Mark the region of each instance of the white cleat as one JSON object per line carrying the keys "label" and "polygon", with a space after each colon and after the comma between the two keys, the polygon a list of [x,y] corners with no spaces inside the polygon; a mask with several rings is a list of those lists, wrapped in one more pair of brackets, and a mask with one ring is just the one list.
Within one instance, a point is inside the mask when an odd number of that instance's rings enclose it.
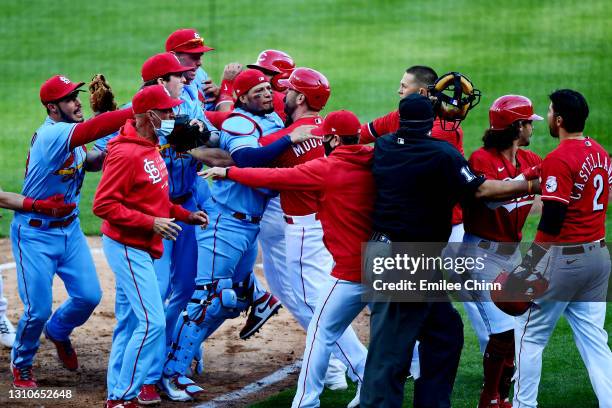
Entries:
{"label": "white cleat", "polygon": [[358,383],[358,384],[355,396],[349,403],[347,406],[347,408],[358,408],[360,404],[360,399],[361,383]]}
{"label": "white cleat", "polygon": [[341,376],[337,376],[337,378],[326,379],[325,383],[325,387],[330,390],[334,391],[345,390],[349,387],[348,386],[345,375],[343,373]]}
{"label": "white cleat", "polygon": [[12,348],[15,340],[16,335],[16,331],[14,327],[6,315],[6,314],[0,316],[0,344],[7,348]]}
{"label": "white cleat", "polygon": [[178,384],[177,380],[178,376],[166,377],[168,376],[163,376],[159,384],[161,390],[165,393],[167,397],[173,401],[191,401],[192,397]]}

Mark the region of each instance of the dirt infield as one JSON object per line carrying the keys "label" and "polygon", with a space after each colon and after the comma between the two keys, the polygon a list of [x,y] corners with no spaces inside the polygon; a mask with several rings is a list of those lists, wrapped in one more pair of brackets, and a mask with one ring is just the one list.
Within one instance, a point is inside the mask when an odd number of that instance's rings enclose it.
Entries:
{"label": "dirt infield", "polygon": [[[39,400],[9,399],[11,386],[9,370],[10,349],[0,349],[0,368],[4,374],[0,375],[0,407],[103,407],[106,396],[106,371],[115,321],[114,316],[114,277],[101,251],[101,242],[99,238],[90,238],[89,243],[91,247],[104,294],[101,302],[88,322],[73,333],[72,340],[78,354],[80,367],[77,372],[69,372],[62,368],[56,358],[54,346],[43,338],[34,365],[34,372],[41,388],[71,389],[75,396],[69,400],[51,399]],[[238,390],[300,359],[303,351],[305,334],[284,308],[269,321],[260,332],[247,341],[239,340],[238,333],[247,318],[242,316],[226,323],[206,342],[205,363],[205,373],[196,379],[208,392],[198,403],[210,400],[232,391]],[[8,316],[15,326],[24,308],[17,294],[15,268],[3,270],[5,292],[9,305]],[[225,403],[216,406],[240,407],[248,405],[295,383],[297,372],[282,381],[237,402]],[[9,240],[0,238],[0,264],[4,265],[13,261]],[[66,297],[66,292],[60,279],[56,277],[54,281],[54,310]],[[353,325],[363,341],[367,336],[368,318],[363,313]],[[190,407],[198,404],[191,403],[183,404],[163,401],[161,407]],[[263,280],[261,269],[257,268],[257,274]]]}
{"label": "dirt infield", "polygon": [[[9,373],[10,349],[0,349],[0,368],[4,373],[0,378],[0,406],[21,407],[102,407],[106,398],[106,371],[115,321],[114,309],[115,295],[115,279],[100,249],[101,243],[99,238],[90,238],[89,241],[104,294],[101,302],[88,322],[73,332],[72,341],[77,351],[81,367],[74,373],[67,371],[61,367],[55,356],[55,347],[43,337],[34,365],[34,372],[41,388],[70,388],[75,396],[69,400],[51,399],[44,400],[10,399],[11,377]],[[279,315],[272,318],[260,332],[247,341],[239,340],[238,333],[247,318],[242,316],[226,323],[206,342],[205,363],[205,374],[195,378],[207,390],[206,394],[199,402],[207,401],[250,384],[301,358],[304,347],[304,333],[285,309],[281,309]],[[15,268],[3,270],[5,295],[9,303],[8,317],[16,325],[24,307],[18,297]],[[238,401],[216,405],[221,406],[243,407],[294,384],[297,374],[292,374],[287,379]],[[58,307],[66,297],[66,292],[60,279],[56,277],[53,283],[53,308]],[[0,265],[13,262],[10,240],[0,239]],[[363,340],[367,337],[367,316],[362,315],[354,326]],[[162,407],[175,407],[183,405],[164,401]],[[257,268],[257,274],[263,280],[261,268]],[[198,405],[190,403],[183,406]]]}

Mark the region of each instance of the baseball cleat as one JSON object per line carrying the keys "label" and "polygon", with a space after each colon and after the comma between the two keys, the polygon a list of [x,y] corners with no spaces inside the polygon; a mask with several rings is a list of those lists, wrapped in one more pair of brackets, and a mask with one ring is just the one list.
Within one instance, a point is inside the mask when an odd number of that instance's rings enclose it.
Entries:
{"label": "baseball cleat", "polygon": [[512,408],[512,404],[507,397],[505,400],[500,403],[499,407],[502,408]]}
{"label": "baseball cleat", "polygon": [[499,400],[499,396],[497,395],[486,395],[483,393],[480,398],[479,404],[478,404],[477,408],[500,408]]}
{"label": "baseball cleat", "polygon": [[49,334],[45,325],[43,332],[46,339],[50,341],[55,345],[58,357],[64,367],[65,368],[71,371],[74,371],[78,369],[78,361],[76,352],[72,346],[70,340],[64,340],[62,341],[53,339]]}
{"label": "baseball cleat", "polygon": [[0,317],[0,342],[3,346],[11,349],[15,340],[16,332],[14,327],[6,315],[6,313]]}
{"label": "baseball cleat", "polygon": [[137,397],[138,403],[142,405],[155,405],[161,403],[161,398],[158,392],[156,385],[152,384],[143,384],[141,388]]}
{"label": "baseball cleat", "polygon": [[169,377],[163,376],[161,381],[162,387],[168,397],[169,398],[175,401],[188,401],[196,398],[204,392],[204,389],[199,386],[186,376],[178,375],[179,374]]}
{"label": "baseball cleat", "polygon": [[335,391],[341,390],[345,390],[349,387],[348,386],[345,375],[343,373],[342,376],[338,376],[338,378],[334,378],[329,380],[330,381],[325,381],[325,387],[330,390]]}
{"label": "baseball cleat", "polygon": [[275,296],[268,292],[267,292],[252,305],[246,324],[240,332],[240,338],[246,340],[258,331],[269,318],[276,313],[282,306],[279,300]]}
{"label": "baseball cleat", "polygon": [[347,406],[347,408],[358,408],[360,404],[360,399],[361,383],[358,383],[358,384],[355,396],[349,403]]}
{"label": "baseball cleat", "polygon": [[125,402],[121,400],[107,400],[106,403],[105,408],[122,408],[124,407],[123,403]]}
{"label": "baseball cleat", "polygon": [[38,386],[34,377],[31,366],[20,368],[15,367],[11,362],[11,369],[13,377],[13,388],[37,388]]}

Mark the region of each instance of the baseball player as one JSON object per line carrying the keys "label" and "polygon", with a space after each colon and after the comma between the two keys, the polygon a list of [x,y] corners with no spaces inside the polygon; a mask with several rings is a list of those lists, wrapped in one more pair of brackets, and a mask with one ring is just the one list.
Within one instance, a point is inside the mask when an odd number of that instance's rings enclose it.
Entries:
{"label": "baseball player", "polygon": [[[56,217],[62,217],[71,213],[75,207],[75,203],[65,204],[63,195],[59,194],[48,198],[36,200],[29,197],[25,197],[19,194],[10,192],[5,192],[0,189],[0,208],[2,208],[19,211],[25,211],[44,214]],[[8,304],[3,292],[3,277],[0,273],[0,344],[8,348],[12,348],[15,340],[16,331],[6,314]]]}
{"label": "baseball player", "polygon": [[[71,331],[86,321],[101,298],[101,291],[90,252],[78,219],[78,208],[61,217],[33,212],[28,209],[16,212],[11,225],[11,240],[14,257],[17,261],[17,277],[19,294],[24,306],[24,312],[19,322],[15,341],[11,355],[11,365],[13,376],[13,386],[21,388],[32,388],[38,386],[32,374],[32,365],[42,331],[55,346],[59,357],[65,368],[75,371],[78,367],[78,360],[69,338]],[[105,113],[84,122],[78,92],[83,83],[75,83],[62,75],[56,75],[47,80],[40,88],[40,99],[48,114],[44,123],[33,135],[28,156],[22,194],[35,200],[57,194],[63,194],[66,201],[78,205],[80,197],[80,191],[86,170],[97,170],[100,163],[100,154],[85,151],[85,144],[116,130],[132,115],[131,108]],[[64,282],[69,297],[51,316],[52,298],[52,280],[56,272]]]}
{"label": "baseball player", "polygon": [[[359,407],[359,395],[367,351],[355,336],[349,325],[366,304],[360,300],[363,293],[361,282],[361,243],[365,241],[371,232],[371,218],[375,188],[371,168],[373,148],[358,144],[360,127],[359,119],[349,111],[337,111],[329,113],[323,123],[313,134],[324,135],[323,143],[329,156],[316,158],[290,168],[263,169],[215,168],[204,171],[203,176],[226,178],[254,187],[265,187],[279,190],[283,193],[294,192],[307,192],[320,195],[316,210],[322,226],[326,246],[333,256],[334,264],[331,273],[332,279],[325,279],[326,286],[319,288],[321,294],[308,327],[304,360],[299,376],[297,392],[292,407],[318,407],[320,394],[324,386],[324,377],[332,350],[343,350],[342,359],[350,367],[359,382],[356,397],[349,403],[348,408]],[[296,86],[296,82],[289,77],[289,90]],[[290,93],[287,99],[287,107],[292,105]],[[299,68],[292,75],[300,75]]]}
{"label": "baseball player", "polygon": [[118,137],[109,142],[103,174],[94,199],[93,213],[104,219],[102,227],[104,251],[108,261],[116,276],[116,302],[115,311],[117,319],[109,361],[107,408],[128,406],[127,402],[135,398],[144,381],[155,354],[163,350],[165,322],[162,300],[153,265],[153,259],[159,259],[163,251],[162,237],[175,240],[181,230],[175,219],[194,225],[206,225],[207,216],[201,211],[191,212],[176,204],[170,202],[168,193],[169,185],[165,164],[157,149],[158,139],[161,135],[167,136],[172,129],[174,115],[171,109],[183,103],[178,99],[173,99],[162,85],[157,85],[144,88],[135,95],[132,102],[135,120],[126,122]]}
{"label": "baseball player", "polygon": [[[534,113],[533,106],[528,98],[517,95],[505,95],[495,100],[489,110],[489,126],[483,138],[484,145],[472,154],[468,162],[474,173],[491,180],[532,179],[538,178],[541,159],[534,153],[522,148],[529,145],[533,129],[531,121],[543,119]],[[522,237],[521,230],[529,214],[535,195],[528,195],[504,202],[488,203],[478,200],[463,202],[465,234],[463,238],[464,246],[461,256],[484,259],[485,269],[474,269],[469,272],[469,279],[492,282],[501,270],[510,270],[521,261],[518,245]],[[477,323],[484,322],[488,333],[488,342],[483,354],[484,384],[478,408],[508,408],[512,406],[508,400],[511,380],[514,370],[514,317],[503,312],[492,303],[488,291],[473,291],[472,296],[481,316]]]}
{"label": "baseball player", "polygon": [[[437,73],[431,67],[415,65],[408,68],[403,75],[397,93],[401,99],[408,95],[417,93],[425,96],[429,95],[429,87],[433,86],[438,78]],[[399,110],[395,110],[361,126],[360,143],[372,143],[379,137],[386,134],[395,132],[399,129],[400,123]],[[431,132],[432,137],[449,142],[463,155],[463,129],[459,126],[449,130],[445,127],[441,118],[436,117]],[[481,351],[484,352],[488,338],[487,330],[475,305],[469,302],[464,302],[463,306],[470,318],[470,321],[478,339]],[[452,243],[462,242],[464,232],[461,207],[458,203],[453,209],[452,220],[452,231],[448,241]],[[411,366],[411,374],[415,379],[419,377],[418,341],[413,354],[413,360]]]}
{"label": "baseball player", "polygon": [[[295,63],[291,56],[282,51],[276,50],[264,50],[259,55],[256,62],[252,64],[248,64],[246,68],[256,69],[263,73],[272,86],[273,92],[273,102],[274,110],[285,123],[287,116],[284,110],[284,100],[286,88],[279,84],[280,79],[287,79],[295,68]],[[224,79],[221,84],[219,97],[216,108],[217,111],[228,111],[233,109],[233,79],[238,72],[239,64],[233,63],[227,65],[224,70]]]}
{"label": "baseball player", "polygon": [[550,279],[549,293],[558,300],[542,298],[515,320],[516,369],[513,404],[515,408],[537,407],[537,396],[542,364],[542,353],[559,318],[563,313],[572,328],[576,344],[586,367],[600,407],[612,407],[612,354],[608,345],[608,334],[604,328],[607,286],[610,273],[610,255],[604,241],[608,194],[612,181],[612,166],[607,152],[593,139],[584,135],[583,131],[589,111],[586,99],[578,92],[566,88],[551,93],[547,119],[551,135],[559,140],[559,146],[545,157],[541,167],[543,209],[535,240],[519,267],[512,272],[512,276],[523,277],[535,271]]}
{"label": "baseball player", "polygon": [[192,29],[179,29],[174,32],[167,38],[165,46],[166,52],[173,52],[184,66],[195,66],[196,70],[186,75],[187,83],[192,89],[200,102],[203,103],[206,110],[215,110],[215,101],[219,94],[219,87],[214,84],[202,67],[202,58],[204,53],[214,50],[215,49],[204,44],[204,40],[196,30]]}
{"label": "baseball player", "polygon": [[[198,267],[196,279],[196,288],[182,316],[177,321],[162,379],[163,388],[171,399],[183,399],[185,393],[192,397],[204,391],[184,375],[197,347],[221,325],[225,319],[235,317],[253,303],[245,326],[240,333],[241,338],[246,339],[256,332],[280,307],[280,302],[273,296],[259,287],[252,271],[257,253],[256,237],[259,231],[259,224],[266,205],[269,192],[251,189],[232,182],[214,182],[209,213],[211,224],[208,229],[195,232],[198,243]],[[223,123],[219,147],[229,152],[234,162],[240,166],[259,166],[267,164],[294,143],[299,143],[311,137],[308,132],[294,132],[265,147],[259,147],[259,137],[283,128],[282,120],[273,112],[270,84],[260,72],[255,70],[247,70],[239,74],[234,83],[237,99],[235,112]]]}

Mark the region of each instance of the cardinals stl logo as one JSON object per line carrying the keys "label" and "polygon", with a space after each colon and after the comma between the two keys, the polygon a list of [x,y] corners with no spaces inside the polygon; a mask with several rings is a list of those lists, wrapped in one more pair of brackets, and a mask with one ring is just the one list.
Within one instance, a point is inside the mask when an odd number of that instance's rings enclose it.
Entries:
{"label": "cardinals stl logo", "polygon": [[154,161],[146,159],[144,159],[144,168],[145,172],[150,176],[148,177],[152,180],[152,184],[155,184],[163,180],[162,179],[161,174],[159,170],[155,165]]}

